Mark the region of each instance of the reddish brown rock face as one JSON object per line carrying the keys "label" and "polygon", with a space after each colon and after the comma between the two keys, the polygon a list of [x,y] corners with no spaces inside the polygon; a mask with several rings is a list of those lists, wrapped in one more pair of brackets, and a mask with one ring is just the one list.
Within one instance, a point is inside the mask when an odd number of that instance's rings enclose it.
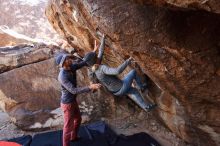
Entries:
{"label": "reddish brown rock face", "polygon": [[205,10],[212,13],[220,13],[220,1],[218,0],[133,0],[135,1],[142,4],[152,4],[160,6],[166,6],[179,8],[188,9],[196,10],[198,9]]}
{"label": "reddish brown rock face", "polygon": [[[91,50],[93,46],[93,39],[99,39],[98,33],[103,31],[107,36],[107,43],[108,47],[105,53],[104,62],[108,64],[117,66],[125,59],[129,56],[133,57],[141,67],[144,73],[148,75],[154,83],[158,85],[161,91],[151,90],[152,94],[156,96],[154,99],[158,106],[155,116],[160,117],[167,127],[187,142],[203,146],[219,144],[220,114],[220,78],[219,74],[220,62],[220,28],[220,19],[219,15],[202,12],[192,11],[182,12],[184,11],[175,11],[148,5],[143,5],[140,3],[123,0],[119,1],[105,0],[100,1],[98,0],[93,1],[89,0],[82,1],[78,0],[52,0],[47,7],[46,14],[50,22],[60,35],[64,36],[72,46],[76,47],[82,52],[86,52]],[[214,12],[219,12],[218,6]]]}

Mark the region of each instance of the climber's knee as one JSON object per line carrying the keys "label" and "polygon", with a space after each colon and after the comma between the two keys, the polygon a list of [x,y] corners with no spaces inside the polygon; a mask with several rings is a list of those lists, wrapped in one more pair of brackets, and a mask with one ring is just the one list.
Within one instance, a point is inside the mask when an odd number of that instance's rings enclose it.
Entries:
{"label": "climber's knee", "polygon": [[133,74],[136,74],[138,72],[134,69],[133,68],[130,72]]}

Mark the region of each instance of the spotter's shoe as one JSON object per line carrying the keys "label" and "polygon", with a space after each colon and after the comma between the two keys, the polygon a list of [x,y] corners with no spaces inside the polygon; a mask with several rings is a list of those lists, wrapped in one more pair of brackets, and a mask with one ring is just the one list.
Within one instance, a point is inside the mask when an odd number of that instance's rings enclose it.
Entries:
{"label": "spotter's shoe", "polygon": [[75,139],[71,140],[71,142],[75,142],[81,140],[81,137],[76,137]]}

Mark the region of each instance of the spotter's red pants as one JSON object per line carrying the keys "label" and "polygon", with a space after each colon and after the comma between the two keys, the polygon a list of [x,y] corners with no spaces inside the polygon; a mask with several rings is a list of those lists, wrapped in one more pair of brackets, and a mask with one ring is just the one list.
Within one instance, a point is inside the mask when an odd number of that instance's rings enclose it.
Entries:
{"label": "spotter's red pants", "polygon": [[68,104],[62,104],[61,102],[61,107],[63,111],[64,115],[64,119],[63,134],[63,146],[70,146],[70,142],[71,140],[75,140],[77,137],[78,130],[80,126],[81,122],[81,116],[77,101],[76,100],[72,103]]}

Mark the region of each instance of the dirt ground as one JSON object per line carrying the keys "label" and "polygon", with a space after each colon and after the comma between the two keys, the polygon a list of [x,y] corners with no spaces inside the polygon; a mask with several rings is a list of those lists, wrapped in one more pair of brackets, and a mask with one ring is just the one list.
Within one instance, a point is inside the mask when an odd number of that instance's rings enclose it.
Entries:
{"label": "dirt ground", "polygon": [[[111,126],[118,134],[122,134],[129,135],[140,132],[140,131],[148,133],[156,139],[157,139],[159,143],[163,146],[192,146],[188,144],[187,144],[177,137],[172,132],[168,132],[166,128],[162,128],[162,126],[159,126],[157,122],[153,120],[147,121],[139,121],[138,119],[134,122],[130,123],[128,119],[125,123],[123,119],[117,118],[119,119],[103,119],[105,118],[101,119],[106,121],[106,123],[111,124]],[[11,122],[9,117],[7,114],[0,110],[0,140],[8,139],[17,137],[25,135],[33,135],[40,132],[23,131],[19,129]],[[141,128],[146,126],[146,124],[150,128],[146,129]],[[56,129],[51,129],[47,131],[51,131],[56,130]],[[61,129],[63,127],[58,127],[57,129]],[[134,121],[133,119],[130,120]]]}
{"label": "dirt ground", "polygon": [[[130,135],[141,132],[145,132],[152,136],[153,137],[163,146],[193,146],[189,144],[188,144],[178,137],[173,133],[169,131],[168,130],[168,129],[162,126],[161,125],[154,117],[152,113],[147,113],[149,114],[140,114],[139,117],[146,116],[144,119],[149,119],[147,120],[141,120],[137,117],[133,118],[132,116],[128,118],[124,119],[121,119],[120,117],[117,119],[109,119],[111,120],[106,119],[105,121],[111,125],[114,130],[115,131],[119,134]],[[144,129],[143,128],[143,127],[148,127]]]}

